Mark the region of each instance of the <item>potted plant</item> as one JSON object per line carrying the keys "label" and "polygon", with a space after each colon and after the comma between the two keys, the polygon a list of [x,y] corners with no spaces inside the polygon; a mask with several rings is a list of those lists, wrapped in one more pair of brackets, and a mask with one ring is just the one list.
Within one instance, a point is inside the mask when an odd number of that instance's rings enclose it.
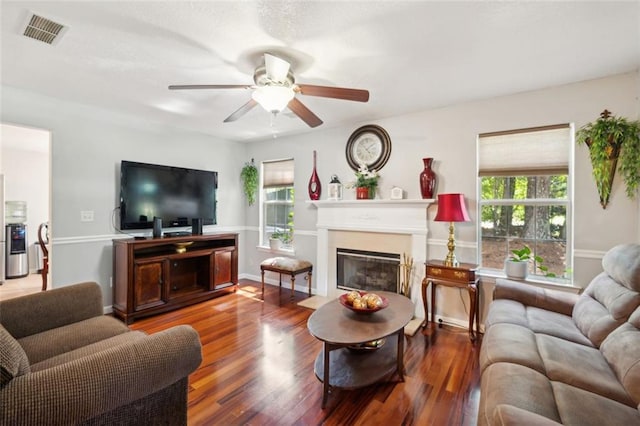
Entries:
{"label": "potted plant", "polygon": [[290,245],[292,238],[292,233],[291,228],[283,231],[276,231],[271,234],[269,240],[270,248],[273,250],[277,250],[281,249],[283,245],[286,246]]}
{"label": "potted plant", "polygon": [[241,171],[241,180],[242,178],[244,192],[247,198],[249,205],[253,205],[255,201],[255,197],[258,187],[258,170],[254,163],[254,159],[252,157],[251,162],[246,162]]}
{"label": "potted plant", "polygon": [[640,183],[640,121],[630,121],[625,118],[613,116],[610,111],[605,109],[597,120],[587,124],[576,132],[576,141],[579,145],[586,144],[589,150],[593,176],[595,180],[603,209],[607,206],[616,169],[618,168],[625,184],[627,196],[632,199],[637,195],[637,190]]}
{"label": "potted plant", "polygon": [[517,249],[511,250],[509,257],[505,262],[505,273],[509,278],[524,279],[528,276],[528,267],[529,261],[533,260],[536,262],[537,268],[546,277],[556,277],[555,273],[549,271],[548,266],[544,265],[544,260],[541,256],[533,255],[531,249],[526,245],[521,249]]}
{"label": "potted plant", "polygon": [[[541,265],[543,261],[542,257],[533,255],[529,246],[525,245],[523,248],[511,250],[509,257],[504,263],[504,271],[508,278],[515,278],[521,280],[525,279],[529,273],[529,261],[534,260],[540,265]],[[546,272],[542,269],[543,272]]]}
{"label": "potted plant", "polygon": [[352,186],[356,188],[357,199],[374,199],[375,197],[379,176],[378,172],[374,170],[368,170],[367,165],[360,165],[359,169],[355,172],[356,180]]}
{"label": "potted plant", "polygon": [[280,234],[282,234],[278,231],[271,233],[269,240],[269,245],[271,250],[278,250],[282,247],[282,242],[280,238]]}

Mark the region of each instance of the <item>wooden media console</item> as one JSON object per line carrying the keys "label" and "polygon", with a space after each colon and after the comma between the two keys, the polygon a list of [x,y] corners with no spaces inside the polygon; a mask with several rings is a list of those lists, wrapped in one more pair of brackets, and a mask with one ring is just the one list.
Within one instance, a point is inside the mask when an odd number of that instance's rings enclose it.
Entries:
{"label": "wooden media console", "polygon": [[113,291],[113,313],[128,324],[137,318],[176,309],[236,291],[238,282],[238,234],[224,234],[137,239],[118,239],[113,241],[114,276]]}

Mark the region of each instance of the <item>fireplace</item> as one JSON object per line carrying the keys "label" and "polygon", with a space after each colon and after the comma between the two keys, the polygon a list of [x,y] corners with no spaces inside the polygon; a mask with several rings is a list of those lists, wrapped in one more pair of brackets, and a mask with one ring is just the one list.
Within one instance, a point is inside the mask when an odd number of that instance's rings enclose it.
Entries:
{"label": "fireplace", "polygon": [[372,292],[379,291],[386,291],[398,293],[399,288],[400,254],[375,252],[342,248],[337,248],[336,253],[336,257],[337,275],[336,280],[337,288],[349,290],[360,290]]}
{"label": "fireplace", "polygon": [[[329,200],[307,201],[318,208],[317,233],[317,258],[314,267],[314,278],[317,294],[335,299],[345,292],[339,289],[336,281],[337,275],[337,248],[366,251],[377,250],[392,253],[406,254],[414,258],[414,268],[411,281],[411,299],[415,305],[417,318],[425,318],[421,296],[421,282],[425,272],[422,266],[427,258],[427,208],[434,200],[403,200]],[[390,291],[397,291],[397,287]]]}

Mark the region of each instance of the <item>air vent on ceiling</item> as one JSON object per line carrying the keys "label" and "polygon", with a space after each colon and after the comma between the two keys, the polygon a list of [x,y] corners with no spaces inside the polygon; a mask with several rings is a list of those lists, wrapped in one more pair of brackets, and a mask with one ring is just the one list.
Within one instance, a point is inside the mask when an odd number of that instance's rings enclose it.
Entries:
{"label": "air vent on ceiling", "polygon": [[23,33],[24,36],[44,42],[48,44],[55,44],[63,34],[66,28],[62,25],[40,16],[31,13]]}

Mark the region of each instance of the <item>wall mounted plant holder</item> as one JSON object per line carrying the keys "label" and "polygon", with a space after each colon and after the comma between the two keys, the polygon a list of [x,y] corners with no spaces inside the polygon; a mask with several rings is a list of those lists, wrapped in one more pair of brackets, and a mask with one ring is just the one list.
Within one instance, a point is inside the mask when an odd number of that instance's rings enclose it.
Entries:
{"label": "wall mounted plant holder", "polygon": [[627,196],[632,199],[636,196],[640,182],[640,121],[630,121],[625,118],[613,116],[610,111],[605,109],[597,120],[587,124],[576,132],[576,142],[580,145],[584,144],[588,147],[592,168],[592,172],[599,193],[601,206],[605,209],[608,204],[616,170],[620,171],[625,184]]}

